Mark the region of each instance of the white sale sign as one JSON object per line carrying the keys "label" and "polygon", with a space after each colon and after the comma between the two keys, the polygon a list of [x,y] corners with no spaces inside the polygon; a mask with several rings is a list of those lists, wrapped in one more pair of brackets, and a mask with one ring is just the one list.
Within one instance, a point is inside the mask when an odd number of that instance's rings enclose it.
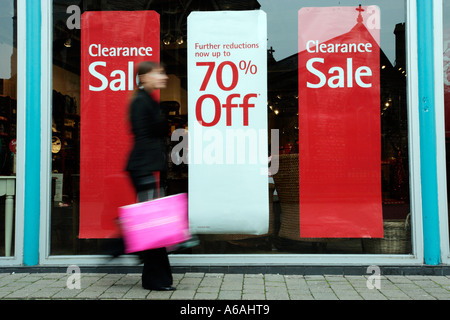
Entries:
{"label": "white sale sign", "polygon": [[188,18],[188,96],[189,154],[189,215],[191,232],[200,234],[263,234],[268,231],[269,211],[268,188],[267,71],[267,25],[265,11],[216,11],[214,12],[192,12]]}

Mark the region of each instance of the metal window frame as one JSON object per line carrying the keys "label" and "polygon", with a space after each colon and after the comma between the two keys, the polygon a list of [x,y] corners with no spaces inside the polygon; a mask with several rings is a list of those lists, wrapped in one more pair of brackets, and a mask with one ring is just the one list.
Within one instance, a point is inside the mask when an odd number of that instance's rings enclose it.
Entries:
{"label": "metal window frame", "polygon": [[52,135],[51,131],[52,123],[52,100],[53,78],[52,74],[53,70],[52,63],[53,58],[52,39],[53,22],[52,13],[52,0],[41,0],[42,18],[42,28],[41,41],[43,53],[42,56],[42,76],[41,80],[42,84],[42,96],[41,119],[42,128],[41,133],[41,197],[40,209],[41,213],[40,224],[40,242],[39,257],[40,263],[45,263],[49,255],[50,249],[49,245],[50,241],[51,195],[51,171],[52,173],[51,148]]}
{"label": "metal window frame", "polygon": [[[212,254],[190,255],[176,255],[170,256],[172,266],[257,266],[264,265],[269,266],[322,265],[355,266],[368,265],[423,265],[422,205],[421,198],[420,160],[420,148],[418,103],[417,28],[417,6],[415,0],[406,0],[406,40],[408,71],[407,90],[408,94],[409,152],[411,206],[412,218],[412,254],[402,255],[344,254]],[[50,256],[50,204],[51,170],[51,131],[51,126],[52,58],[52,0],[42,0],[43,22],[42,44],[43,52],[42,78],[43,97],[42,112],[42,131],[41,180],[42,184],[41,205],[41,228],[40,261],[41,265],[66,266],[74,264],[79,265],[100,265],[106,263],[108,257],[97,255],[78,255]],[[135,259],[126,257],[115,261],[119,265],[126,265],[132,263]]]}

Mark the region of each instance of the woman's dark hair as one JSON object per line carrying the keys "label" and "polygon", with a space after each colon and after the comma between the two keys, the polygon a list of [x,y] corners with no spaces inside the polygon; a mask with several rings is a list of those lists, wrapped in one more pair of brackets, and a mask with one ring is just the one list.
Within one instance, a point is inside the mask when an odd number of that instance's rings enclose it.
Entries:
{"label": "woman's dark hair", "polygon": [[[140,63],[139,64],[137,68],[137,74],[138,76],[143,75],[150,72],[155,69],[159,68],[164,67],[162,63],[158,63],[153,61],[144,61]],[[140,81],[139,79],[138,87],[142,86],[141,85]]]}
{"label": "woman's dark hair", "polygon": [[[138,78],[138,85],[133,92],[133,93],[130,97],[131,101],[135,98],[139,90],[142,85],[140,81],[139,76],[143,75],[150,72],[155,69],[160,68],[164,68],[164,64],[152,61],[144,61],[140,63],[139,63],[135,70]],[[130,113],[128,113],[128,117],[130,117]]]}

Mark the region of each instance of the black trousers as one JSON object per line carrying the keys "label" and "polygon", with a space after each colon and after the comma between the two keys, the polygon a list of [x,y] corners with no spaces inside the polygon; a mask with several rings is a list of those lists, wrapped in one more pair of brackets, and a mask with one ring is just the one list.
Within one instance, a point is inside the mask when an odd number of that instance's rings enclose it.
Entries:
{"label": "black trousers", "polygon": [[[170,265],[166,248],[158,248],[139,252],[143,260],[144,264],[142,275],[142,286],[146,289],[156,289],[162,287],[168,287],[172,285],[173,279]],[[165,192],[163,187],[157,188],[156,180],[153,176],[139,177],[130,176],[137,192],[138,201],[141,202],[165,196]]]}

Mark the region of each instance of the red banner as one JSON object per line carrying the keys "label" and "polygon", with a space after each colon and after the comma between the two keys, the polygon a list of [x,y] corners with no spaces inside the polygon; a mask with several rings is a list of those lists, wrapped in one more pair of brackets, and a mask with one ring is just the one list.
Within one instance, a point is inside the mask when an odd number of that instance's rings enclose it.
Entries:
{"label": "red banner", "polygon": [[126,172],[124,171],[131,146],[132,138],[128,123],[128,106],[136,85],[135,69],[138,63],[145,60],[160,61],[160,25],[159,14],[153,11],[138,11],[126,12],[116,11],[94,12],[83,12],[81,30],[81,111],[80,122],[81,126],[80,143],[80,238],[108,238],[117,236],[115,221],[118,207],[136,202],[135,194]]}
{"label": "red banner", "polygon": [[352,7],[304,8],[299,11],[299,126],[300,236],[304,238],[350,238],[383,237],[383,230],[381,194],[381,141],[380,118],[380,58],[379,35],[379,9],[375,6],[358,8]]}

